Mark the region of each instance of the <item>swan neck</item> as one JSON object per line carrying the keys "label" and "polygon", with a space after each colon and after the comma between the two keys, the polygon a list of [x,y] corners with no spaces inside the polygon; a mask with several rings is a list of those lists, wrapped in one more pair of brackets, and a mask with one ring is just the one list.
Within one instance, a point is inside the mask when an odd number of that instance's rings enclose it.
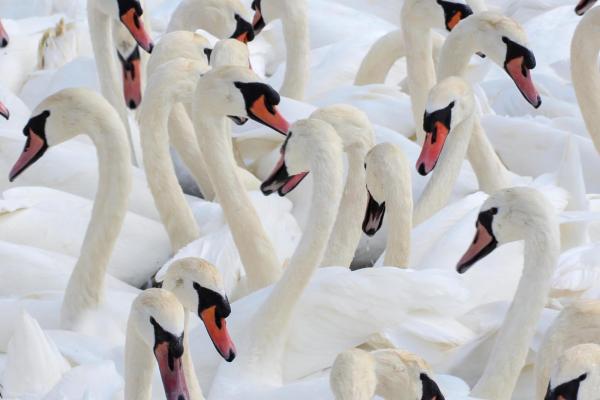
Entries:
{"label": "swan neck", "polygon": [[578,103],[588,132],[592,140],[597,151],[600,152],[600,116],[598,112],[600,109],[600,98],[598,94],[600,91],[600,76],[597,59],[600,48],[600,32],[597,28],[600,18],[600,14],[594,10],[590,10],[583,18],[577,27],[572,40],[571,49],[571,73],[572,81]]}
{"label": "swan neck", "polygon": [[525,363],[530,344],[535,332],[540,317],[547,300],[553,274],[560,250],[559,235],[557,224],[549,220],[542,223],[529,233],[525,240],[523,273],[514,298],[508,311],[504,322],[498,333],[495,344],[482,376],[473,389],[472,395],[476,397],[504,400],[509,400],[515,387],[522,368]]}
{"label": "swan neck", "polygon": [[436,167],[430,179],[420,197],[415,207],[413,215],[413,222],[415,227],[442,209],[447,203],[451,195],[452,190],[460,172],[461,167],[469,146],[473,129],[474,119],[473,114],[466,118],[451,131],[445,144]]}
{"label": "swan neck", "polygon": [[115,114],[111,118],[103,117],[98,127],[87,129],[97,151],[99,176],[98,185],[90,220],[82,245],[80,255],[71,275],[66,289],[61,312],[61,325],[68,328],[79,320],[85,311],[96,308],[102,301],[108,264],[127,212],[128,200],[131,191],[132,179],[131,162],[125,130]]}
{"label": "swan neck", "polygon": [[282,25],[286,50],[286,67],[284,79],[280,91],[280,95],[297,100],[303,100],[305,96],[305,90],[309,79],[310,57],[310,46],[307,8],[306,1],[300,1],[284,2],[285,6],[285,16],[282,21]]}
{"label": "swan neck", "polygon": [[422,145],[424,141],[425,135],[423,128],[423,113],[425,109],[428,94],[430,90],[434,85],[436,81],[435,69],[432,56],[433,46],[431,29],[418,26],[403,18],[403,32],[407,51],[406,56],[408,85],[411,99],[411,104],[418,144]]}
{"label": "swan neck", "polygon": [[[140,131],[144,133],[140,136],[143,155],[143,161],[148,183],[163,224],[168,233],[173,252],[176,252],[189,243],[197,239],[200,235],[196,221],[191,209],[185,198],[176,176],[170,153],[168,123],[169,118],[173,105],[175,93],[183,88],[173,84],[166,85],[163,80],[153,80],[146,90],[146,95],[140,111]],[[186,89],[191,92],[193,88]]]}
{"label": "swan neck", "polygon": [[209,176],[226,218],[246,272],[249,290],[254,291],[273,283],[279,278],[281,268],[273,244],[267,235],[248,194],[245,189],[237,172],[237,167],[233,153],[229,121],[223,116],[208,115],[210,107],[202,101],[194,101],[194,124],[200,148],[206,149],[205,156]]}
{"label": "swan neck", "polygon": [[190,396],[190,399],[199,400],[204,400],[205,398],[203,395],[202,390],[198,381],[190,349],[191,349],[189,337],[190,337],[189,321],[190,313],[186,309],[185,313],[184,324],[184,337],[183,339],[184,343],[183,364],[184,371],[188,392]]}
{"label": "swan neck", "polygon": [[438,66],[437,73],[438,80],[440,81],[451,76],[465,77],[470,57],[477,51],[477,36],[465,29],[460,29],[461,23],[456,28],[451,31],[446,40],[441,50]]}
{"label": "swan neck", "polygon": [[404,42],[404,37],[401,29],[397,29],[384,35],[380,38],[372,45],[367,54],[362,61],[359,69],[355,78],[355,85],[381,84],[385,83],[386,78],[394,63],[400,58],[406,55],[406,50]]}
{"label": "swan neck", "polygon": [[384,261],[384,265],[404,268],[409,265],[410,257],[411,235],[413,220],[413,205],[411,185],[411,179],[409,171],[396,171],[385,179],[389,183],[384,186],[386,203],[386,213],[388,213],[389,228]]}
{"label": "swan neck", "polygon": [[252,324],[252,332],[249,340],[250,348],[246,353],[252,355],[244,360],[244,369],[254,371],[273,371],[273,375],[281,377],[282,357],[290,321],[295,307],[318,266],[325,251],[327,241],[332,231],[342,195],[343,168],[341,157],[328,157],[327,163],[322,161],[319,168],[312,168],[310,173],[314,175],[311,207],[307,221],[307,226],[285,272],[280,280],[274,287],[267,299],[258,310]]}
{"label": "swan neck", "polygon": [[126,130],[127,137],[129,141],[131,158],[134,163],[136,162],[133,144],[133,140],[129,125],[128,114],[124,103],[124,99],[121,92],[121,83],[117,77],[121,76],[118,70],[117,62],[115,56],[116,49],[112,35],[112,23],[114,23],[110,17],[96,9],[92,0],[88,0],[87,8],[90,36],[101,92],[102,94],[114,108],[117,112]]}
{"label": "swan neck", "polygon": [[368,199],[368,195],[365,189],[366,185],[366,172],[364,168],[364,161],[368,149],[362,147],[348,151],[348,172],[344,190],[338,213],[333,230],[328,242],[324,257],[320,264],[322,266],[338,266],[349,267],[354,257],[362,232],[360,224],[356,223],[356,217],[364,214]]}
{"label": "swan neck", "polygon": [[152,397],[152,381],[154,373],[154,366],[155,360],[153,356],[152,351],[140,338],[134,323],[130,318],[127,325],[127,331],[125,347],[125,360],[124,369],[125,379],[124,398],[130,400],[150,400]]}
{"label": "swan neck", "polygon": [[477,177],[479,188],[486,193],[491,194],[499,190],[510,186],[510,179],[508,171],[493,148],[485,133],[478,117],[475,117],[471,138],[468,150],[468,158]]}

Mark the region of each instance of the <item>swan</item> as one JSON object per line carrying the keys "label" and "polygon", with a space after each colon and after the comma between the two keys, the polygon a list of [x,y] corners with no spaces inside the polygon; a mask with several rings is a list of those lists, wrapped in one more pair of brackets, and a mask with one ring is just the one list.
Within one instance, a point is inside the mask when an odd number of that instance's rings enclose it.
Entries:
{"label": "swan", "polygon": [[600,105],[600,100],[595,92],[600,86],[600,77],[597,71],[597,66],[596,59],[600,49],[594,45],[595,27],[600,18],[600,11],[596,8],[586,13],[577,26],[572,39],[570,59],[572,83],[585,125],[595,147],[596,151],[600,152],[600,132],[597,126],[600,122],[597,115]]}
{"label": "swan", "polygon": [[355,223],[354,217],[363,212],[367,204],[367,198],[364,188],[366,182],[364,164],[365,155],[374,144],[374,130],[366,114],[354,107],[340,104],[325,107],[318,109],[310,115],[310,118],[323,120],[331,125],[341,138],[348,161],[348,172],[339,212],[331,235],[328,242],[326,251],[321,262],[321,266],[345,266],[349,267],[353,259],[361,234],[360,225]]}
{"label": "swan", "polygon": [[250,13],[239,0],[182,0],[172,14],[166,30],[167,33],[180,30],[191,31],[202,29],[214,36],[220,39],[229,38],[233,38],[246,43],[253,40],[255,34],[252,25],[249,21]]}
{"label": "swan", "polygon": [[308,13],[306,0],[295,1],[283,0],[254,0],[251,6],[254,11],[254,16],[252,26],[258,35],[266,25],[276,20],[281,19],[286,50],[286,68],[283,82],[279,92],[283,96],[298,100],[304,100],[306,86],[309,80],[310,58],[310,45],[308,23]]}
{"label": "swan", "polygon": [[[24,150],[9,173],[9,179],[13,180],[44,155],[48,148],[59,144],[83,132],[88,134],[96,146],[98,154],[99,181],[97,194],[80,255],[67,286],[61,312],[61,324],[65,327],[74,327],[80,322],[87,310],[96,308],[102,300],[104,287],[105,273],[127,210],[127,201],[131,186],[131,163],[124,129],[113,108],[105,101],[93,92],[86,89],[66,89],[47,98],[34,110],[33,115],[23,130],[27,138]],[[139,284],[149,278],[156,269],[154,263],[149,260],[123,270],[110,271],[123,280]],[[144,245],[144,249],[136,252],[138,257],[151,252]]]}
{"label": "swan", "polygon": [[598,336],[600,329],[600,302],[596,300],[588,300],[586,301],[577,301],[565,307],[560,313],[547,331],[537,353],[535,363],[536,387],[536,398],[542,398],[547,391],[550,382],[552,387],[558,386],[563,381],[550,378],[552,370],[556,364],[560,363],[559,358],[563,357],[569,349],[581,344],[589,343],[598,346]]}
{"label": "swan", "polygon": [[597,397],[597,391],[600,384],[600,372],[599,368],[600,360],[600,345],[593,343],[585,343],[573,347],[567,350],[558,360],[553,370],[552,377],[548,385],[544,400],[557,400],[561,399],[568,400],[590,400]]}
{"label": "swan", "polygon": [[350,349],[340,354],[335,360],[330,373],[330,384],[336,400],[371,400],[375,394],[384,399],[413,399],[428,400],[445,399],[435,381],[431,378],[432,374],[430,368],[424,360],[408,352],[396,349],[378,350],[370,353],[359,349]]}
{"label": "swan", "polygon": [[499,191],[488,198],[481,207],[477,221],[474,241],[457,264],[457,270],[460,274],[467,272],[470,267],[502,245],[513,241],[524,240],[525,252],[523,274],[511,305],[497,337],[489,359],[481,376],[472,390],[471,395],[478,397],[502,400],[510,399],[528,352],[529,346],[548,296],[552,278],[560,250],[560,239],[558,225],[553,208],[540,192],[528,187],[514,187]]}
{"label": "swan", "polygon": [[411,106],[416,127],[418,143],[423,143],[424,135],[422,129],[422,111],[425,105],[429,89],[436,83],[436,73],[432,57],[432,38],[431,29],[445,27],[449,32],[459,25],[462,18],[466,18],[472,14],[470,7],[461,3],[428,1],[425,5],[419,1],[404,2],[401,13],[401,26],[406,48],[410,50],[406,55],[408,86],[411,97]]}
{"label": "swan", "polygon": [[[211,386],[211,398],[240,398],[275,396],[280,391],[292,390],[297,385],[282,383],[308,376],[329,366],[340,351],[364,342],[372,334],[405,319],[411,311],[419,312],[426,309],[453,315],[465,297],[460,283],[452,280],[455,274],[435,273],[425,275],[412,271],[406,273],[397,268],[364,269],[353,273],[347,268],[317,268],[337,216],[338,202],[342,195],[342,144],[334,129],[323,121],[316,119],[298,121],[292,125],[283,153],[270,178],[264,182],[262,188],[266,193],[293,189],[309,171],[313,177],[312,205],[306,230],[280,281],[271,287],[258,291],[235,302],[232,306],[236,317],[230,321],[232,335],[237,338],[236,331],[246,338],[238,344],[239,360],[231,366],[221,365]],[[202,376],[208,383],[215,372],[213,363],[208,363],[198,350],[194,350],[194,360],[201,363]],[[433,295],[414,296],[413,290]],[[318,380],[307,382],[307,386],[318,384]],[[446,297],[447,288],[452,288],[453,293]],[[366,297],[369,304],[359,305],[355,300],[363,303]],[[370,314],[367,322],[364,317],[367,309]],[[412,299],[419,297],[418,306]],[[423,283],[430,289],[423,290]]]}
{"label": "swan", "polygon": [[198,142],[205,155],[208,174],[220,203],[234,239],[247,275],[246,282],[247,290],[252,291],[274,282],[279,276],[281,267],[273,244],[267,235],[249,198],[240,181],[232,151],[229,116],[244,119],[250,118],[283,134],[287,133],[289,125],[278,111],[277,106],[280,101],[279,94],[269,86],[260,82],[256,74],[247,68],[236,66],[214,68],[199,79],[193,102],[193,120]]}
{"label": "swan", "polygon": [[191,398],[188,391],[183,363],[184,353],[190,350],[185,348],[184,341],[184,309],[174,294],[166,290],[153,288],[141,292],[133,302],[127,324],[127,332],[125,344],[125,374],[124,399],[133,400],[148,400],[152,399],[151,392],[152,380],[154,369],[154,357],[158,366],[167,400],[186,400]]}
{"label": "swan", "polygon": [[114,55],[115,49],[111,24],[117,21],[121,22],[145,51],[151,52],[154,45],[150,36],[146,30],[142,18],[143,10],[138,0],[113,0],[109,1],[95,0],[88,0],[87,6],[88,22],[93,51],[102,94],[106,97],[109,102],[118,112],[123,124],[127,129],[133,163],[137,163],[133,146],[133,140],[130,129],[127,112],[122,97],[119,93],[118,86],[117,62]]}
{"label": "swan", "polygon": [[411,234],[413,205],[410,170],[406,156],[397,145],[389,143],[380,143],[371,149],[365,158],[366,180],[367,191],[369,199],[362,226],[363,231],[370,236],[374,235],[381,227],[386,210],[390,221],[385,254],[383,262],[385,266],[407,267],[410,259],[410,238]]}

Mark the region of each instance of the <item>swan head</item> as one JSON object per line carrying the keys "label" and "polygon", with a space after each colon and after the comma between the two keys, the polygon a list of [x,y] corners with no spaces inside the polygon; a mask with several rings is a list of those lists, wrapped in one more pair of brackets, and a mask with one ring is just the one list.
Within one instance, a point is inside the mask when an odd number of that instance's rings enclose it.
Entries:
{"label": "swan head", "polygon": [[351,152],[357,150],[364,153],[374,145],[374,129],[366,114],[361,110],[353,106],[342,104],[337,104],[319,108],[310,115],[310,119],[319,119],[328,123],[334,128],[341,139],[345,152]]}
{"label": "swan head", "polygon": [[[523,240],[532,235],[539,234],[549,234],[558,229],[558,224],[556,220],[552,206],[540,192],[530,187],[515,187],[497,191],[487,199],[482,206],[476,222],[476,232],[473,242],[457,264],[458,273],[464,273],[475,263],[489,254],[500,245],[514,241]],[[557,238],[559,233],[554,232]]]}
{"label": "swan head", "polygon": [[484,12],[474,15],[456,29],[468,35],[476,35],[480,47],[476,50],[488,56],[495,63],[503,68],[513,81],[525,99],[537,109],[541,104],[541,98],[533,82],[531,71],[536,65],[536,60],[533,52],[527,46],[527,37],[525,32],[518,22],[502,14],[491,12]]}
{"label": "swan head", "polygon": [[457,77],[450,77],[441,81],[431,89],[423,118],[423,127],[426,137],[419,157],[416,164],[416,168],[420,175],[426,176],[434,169],[440,157],[447,139],[451,132],[468,117],[473,114],[475,107],[475,102],[470,85],[464,79]]}
{"label": "swan head", "polygon": [[472,9],[462,0],[407,0],[402,9],[402,15],[404,20],[409,20],[422,26],[434,29],[445,29],[450,32],[457,26],[459,22],[473,14]]}
{"label": "swan head", "polygon": [[[385,185],[390,183],[390,171],[393,171],[394,177],[398,177],[405,175],[410,179],[407,166],[408,162],[403,152],[397,145],[390,143],[380,143],[372,148],[367,154],[365,158],[366,180],[366,186],[368,194],[368,202],[362,226],[362,230],[366,235],[371,236],[378,232],[382,225],[385,213]],[[406,171],[406,174],[401,174],[400,171]]]}
{"label": "swan head", "polygon": [[577,345],[566,350],[562,356],[557,360],[551,376],[546,395],[544,400],[580,400],[596,398],[600,384],[600,345],[593,343],[586,343]]}
{"label": "swan head", "polygon": [[237,66],[227,66],[213,69],[202,76],[199,81],[196,92],[196,102],[201,104],[202,112],[212,112],[218,115],[227,115],[237,123],[242,125],[249,118],[269,127],[282,134],[287,134],[290,125],[279,112],[277,106],[280,101],[280,95],[270,86],[260,81],[259,77],[250,69]]}
{"label": "swan head", "polygon": [[90,0],[90,6],[94,7],[99,11],[115,20],[119,20],[130,33],[140,46],[146,51],[151,53],[154,45],[151,38],[145,27],[142,19],[143,9],[139,0]]}
{"label": "swan head", "polygon": [[331,125],[319,119],[300,119],[293,124],[280,150],[281,155],[271,174],[261,185],[261,190],[266,196],[278,191],[279,196],[284,196],[296,188],[311,170],[326,170],[329,166],[322,166],[324,160],[328,158],[341,160],[342,145],[339,137]]}
{"label": "swan head", "polygon": [[332,366],[330,374],[330,386],[336,400],[369,400],[373,398],[375,394],[377,383],[377,378],[375,372],[375,361],[372,355],[364,350],[356,349],[350,349],[339,354],[336,358]]}
{"label": "swan head", "polygon": [[579,0],[578,4],[577,4],[575,9],[575,13],[580,16],[584,14],[586,12],[595,4],[597,0]]}
{"label": "swan head", "polygon": [[217,351],[226,361],[232,362],[236,355],[235,346],[227,330],[226,319],[231,314],[231,308],[226,294],[221,276],[215,266],[202,259],[194,257],[189,257],[174,261],[170,266],[162,281],[162,287],[174,293],[186,310],[196,313],[203,322],[208,333]]}
{"label": "swan head", "polygon": [[[168,400],[190,399],[185,378],[182,359],[184,351],[184,311],[182,306],[175,296],[167,290],[153,288],[142,292],[133,302],[129,319],[128,337],[127,341],[132,340],[129,335],[134,334],[154,354],[158,364],[166,396]],[[134,362],[126,368],[134,368],[139,367]]]}
{"label": "swan head", "polygon": [[116,45],[117,55],[121,66],[123,82],[123,92],[126,105],[131,109],[136,109],[142,101],[142,90],[141,61],[139,47],[136,42],[125,28],[119,24],[114,24],[113,29]]}
{"label": "swan head", "polygon": [[433,375],[430,366],[420,357],[410,352],[395,348],[393,349],[385,349],[372,352],[376,362],[376,370],[378,378],[377,394],[384,398],[397,398],[399,393],[410,393],[406,398],[425,400],[443,400],[445,399],[437,384],[431,377]]}
{"label": "swan head", "polygon": [[193,13],[194,23],[195,27],[201,28],[217,38],[233,38],[245,43],[252,41],[256,35],[250,22],[251,14],[249,10],[238,0],[189,0],[184,2],[186,7],[180,10],[186,14]]}
{"label": "swan head", "polygon": [[148,61],[147,70],[148,77],[152,76],[153,72],[161,65],[178,58],[184,58],[204,62],[207,68],[209,64],[209,56],[211,48],[208,40],[203,36],[197,33],[188,31],[174,31],[164,34],[156,45]]}
{"label": "swan head", "polygon": [[249,50],[246,44],[234,39],[224,39],[217,42],[211,52],[209,61],[211,66],[215,68],[223,66],[238,66],[250,68],[250,61]]}

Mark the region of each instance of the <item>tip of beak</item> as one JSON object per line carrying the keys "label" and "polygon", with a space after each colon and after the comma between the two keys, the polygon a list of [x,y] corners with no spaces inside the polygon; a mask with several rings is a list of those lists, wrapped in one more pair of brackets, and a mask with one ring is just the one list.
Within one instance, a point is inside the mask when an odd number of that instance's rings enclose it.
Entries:
{"label": "tip of beak", "polygon": [[457,272],[460,274],[464,274],[470,267],[463,264],[458,264],[456,267]]}
{"label": "tip of beak", "polygon": [[10,112],[7,111],[5,112],[0,113],[0,115],[1,115],[7,120],[9,120],[10,116]]}
{"label": "tip of beak", "polygon": [[235,359],[236,355],[235,351],[231,350],[230,349],[229,354],[226,358],[225,356],[224,358],[227,362],[231,362]]}
{"label": "tip of beak", "polygon": [[424,162],[417,166],[419,167],[417,169],[419,174],[426,177],[427,173]]}
{"label": "tip of beak", "polygon": [[137,108],[137,106],[138,106],[134,100],[130,100],[128,104],[128,107],[133,110]]}
{"label": "tip of beak", "polygon": [[542,102],[541,98],[538,94],[537,100],[535,104],[532,104],[535,109],[537,109],[541,106]]}
{"label": "tip of beak", "polygon": [[9,42],[8,41],[6,38],[2,38],[1,42],[0,43],[0,47],[3,48],[7,47]]}

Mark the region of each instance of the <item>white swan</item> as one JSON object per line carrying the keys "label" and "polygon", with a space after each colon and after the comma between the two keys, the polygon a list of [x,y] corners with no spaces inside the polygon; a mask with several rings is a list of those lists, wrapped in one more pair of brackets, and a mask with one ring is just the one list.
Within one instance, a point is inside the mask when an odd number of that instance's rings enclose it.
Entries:
{"label": "white swan", "polygon": [[265,232],[247,193],[241,184],[232,150],[229,115],[239,118],[250,118],[283,134],[287,133],[288,124],[277,109],[280,99],[279,94],[269,86],[260,82],[257,76],[249,68],[231,66],[217,68],[208,72],[199,80],[193,102],[194,125],[199,144],[204,152],[209,176],[229,225],[247,275],[247,290],[252,291],[272,283],[279,277],[281,267],[273,244]]}
{"label": "white swan", "polygon": [[548,385],[544,400],[591,400],[597,397],[598,389],[600,382],[600,346],[596,343],[585,343],[570,348],[558,359],[553,371],[551,379]]}
{"label": "white swan", "polygon": [[[74,269],[67,287],[61,313],[62,325],[68,327],[76,326],[87,310],[96,308],[103,297],[106,269],[118,235],[121,229],[127,208],[127,200],[131,185],[131,168],[127,142],[123,126],[110,105],[96,94],[86,89],[66,89],[48,98],[39,105],[24,130],[27,135],[27,141],[23,151],[10,173],[10,180],[14,179],[43,155],[49,148],[85,131],[95,143],[98,154],[99,181],[97,194],[91,218],[78,262]],[[142,282],[150,277],[157,267],[150,265],[132,265],[131,270],[121,271],[113,271],[116,275],[132,282]],[[90,115],[102,116],[94,118]]]}
{"label": "white swan", "polygon": [[389,227],[385,255],[382,265],[401,267],[407,267],[410,260],[410,250],[413,206],[411,180],[409,165],[406,157],[400,148],[396,145],[388,143],[380,143],[371,149],[365,159],[365,164],[367,179],[366,183],[369,200],[362,226],[365,233],[370,236],[374,235],[381,227],[386,210],[388,215]]}
{"label": "white swan", "polygon": [[433,50],[431,29],[444,27],[450,31],[456,27],[462,19],[472,14],[472,10],[466,4],[449,2],[435,2],[431,1],[424,4],[419,1],[404,2],[401,14],[401,25],[406,48],[411,50],[406,54],[408,86],[411,97],[411,105],[416,128],[418,142],[422,144],[424,137],[422,126],[422,114],[429,90],[436,83],[436,72],[432,57]]}
{"label": "white swan", "polygon": [[346,105],[334,105],[321,108],[311,114],[310,118],[320,119],[330,124],[336,131],[341,138],[348,161],[348,169],[345,187],[335,225],[327,245],[327,249],[321,262],[321,266],[350,266],[354,256],[361,234],[360,225],[356,223],[355,217],[363,212],[367,204],[367,197],[364,189],[366,182],[364,164],[365,156],[374,143],[374,130],[367,116],[360,110],[354,107]]}
{"label": "white swan", "polygon": [[[592,343],[598,347],[600,330],[600,303],[596,299],[587,301],[577,301],[563,309],[546,333],[537,353],[535,364],[536,386],[536,398],[542,398],[548,390],[549,385],[555,387],[565,382],[561,380],[549,379],[556,363],[560,363],[559,358],[563,357],[569,349],[581,344]],[[574,373],[572,370],[567,372]]]}
{"label": "white swan", "polygon": [[254,31],[258,34],[268,24],[276,20],[281,19],[286,47],[286,68],[283,82],[279,91],[283,96],[298,100],[303,100],[307,83],[309,79],[310,57],[310,47],[308,23],[308,13],[306,0],[254,0],[251,7],[255,12],[253,20]]}
{"label": "white swan", "polygon": [[102,1],[98,0],[88,0],[87,9],[89,30],[102,94],[118,112],[123,124],[127,129],[132,155],[132,161],[136,163],[133,147],[133,141],[129,125],[128,117],[123,98],[120,94],[112,26],[115,22],[120,21],[127,29],[145,51],[152,52],[153,42],[145,28],[142,19],[143,10],[138,0],[127,1],[121,0]]}
{"label": "white swan", "polygon": [[141,293],[133,302],[127,324],[127,333],[125,345],[125,376],[124,399],[131,400],[150,400],[152,391],[152,381],[155,359],[158,366],[167,400],[190,400],[183,363],[184,352],[189,351],[184,345],[184,310],[181,304],[171,292],[161,289],[149,289]]}
{"label": "white swan", "polygon": [[375,394],[385,399],[397,399],[404,398],[411,399],[430,400],[443,399],[444,397],[435,381],[431,378],[432,374],[431,369],[424,360],[411,353],[396,349],[377,350],[371,353],[358,349],[350,349],[338,355],[332,367],[330,375],[330,384],[336,400],[371,400]]}
{"label": "white swan", "polygon": [[525,362],[530,343],[547,299],[560,248],[560,239],[558,225],[553,208],[541,194],[534,189],[523,187],[517,187],[502,190],[489,197],[482,206],[476,224],[477,233],[473,242],[457,264],[457,272],[464,273],[476,262],[492,252],[499,245],[524,239],[525,252],[523,273],[512,303],[500,330],[485,369],[471,393],[474,396],[499,400],[510,399],[521,370]]}

